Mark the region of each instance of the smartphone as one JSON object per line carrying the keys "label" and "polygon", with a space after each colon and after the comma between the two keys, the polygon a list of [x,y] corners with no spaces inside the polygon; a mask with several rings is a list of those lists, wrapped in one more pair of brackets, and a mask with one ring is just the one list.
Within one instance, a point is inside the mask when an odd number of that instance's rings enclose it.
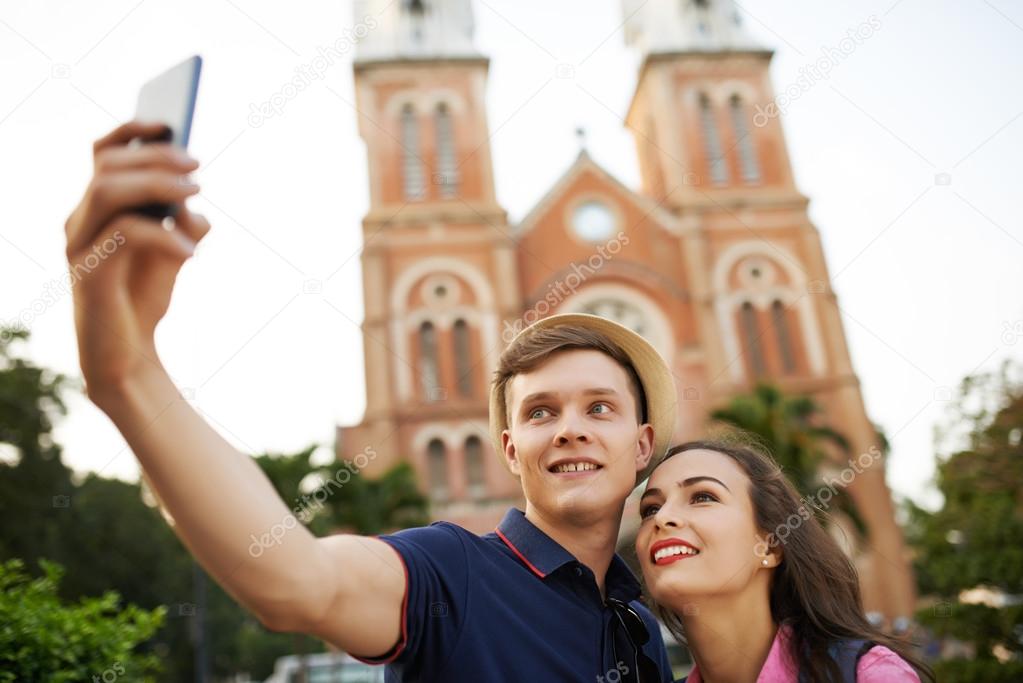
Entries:
{"label": "smartphone", "polygon": [[[144,84],[139,93],[135,116],[137,120],[149,122],[158,121],[166,124],[170,129],[165,137],[144,140],[132,140],[133,144],[148,142],[167,142],[187,150],[195,107],[202,64],[201,56],[194,55],[157,76]],[[135,210],[144,215],[159,219],[176,216],[177,205],[149,204]]]}

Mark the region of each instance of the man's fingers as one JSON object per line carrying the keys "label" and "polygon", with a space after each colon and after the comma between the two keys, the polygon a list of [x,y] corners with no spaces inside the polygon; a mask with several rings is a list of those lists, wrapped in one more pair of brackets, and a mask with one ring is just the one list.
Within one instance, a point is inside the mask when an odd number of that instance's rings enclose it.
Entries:
{"label": "man's fingers", "polygon": [[[137,215],[130,214],[119,217],[109,224],[88,247],[77,252],[69,257],[69,270],[76,280],[83,280],[87,278],[97,284],[81,288],[82,296],[98,296],[102,298],[112,291],[111,287],[127,286],[133,297],[142,293],[133,289],[130,282],[122,280],[132,272],[132,265],[140,262],[145,264],[145,277],[149,279],[163,277],[160,273],[177,273],[184,262],[194,254],[195,243],[178,230],[166,231],[157,220]],[[164,260],[162,266],[152,260],[153,255]],[[147,289],[150,296],[155,290]]]}
{"label": "man's fingers", "polygon": [[168,128],[165,123],[135,121],[133,120],[121,125],[103,137],[98,139],[94,143],[94,154],[112,146],[124,145],[136,137],[148,140],[162,137],[166,132]]}
{"label": "man's fingers", "polygon": [[118,251],[129,248],[129,235],[133,240],[141,232],[164,232],[159,221],[139,215],[128,214],[120,217],[111,222],[91,241],[73,252],[69,250],[68,259],[72,272],[77,272],[84,267],[87,274],[98,268],[104,269],[106,265],[117,261],[124,262],[124,257],[114,257]]}
{"label": "man's fingers", "polygon": [[69,250],[74,251],[89,243],[94,235],[108,222],[118,214],[152,203],[181,204],[186,198],[199,192],[198,185],[178,174],[153,170],[145,170],[106,174],[95,178],[87,191],[83,206],[79,208],[82,220],[75,223],[76,234],[69,236]]}
{"label": "man's fingers", "polygon": [[94,180],[89,189],[89,202],[96,213],[108,212],[112,214],[134,207],[142,206],[151,203],[177,203],[199,192],[199,186],[195,181],[185,175],[159,170],[139,170],[105,175]]}
{"label": "man's fingers", "polygon": [[185,206],[180,206],[175,221],[176,228],[195,243],[198,243],[210,231],[211,226],[208,220],[205,216],[189,211]]}
{"label": "man's fingers", "polygon": [[137,252],[157,252],[174,259],[183,260],[191,256],[194,251],[194,242],[177,230],[166,230],[154,220],[132,215],[126,215],[114,221],[96,240],[97,245],[117,245],[117,248],[125,248]]}
{"label": "man's fingers", "polygon": [[180,173],[195,171],[199,165],[197,161],[188,156],[186,152],[175,145],[164,143],[150,143],[138,147],[122,146],[112,146],[97,153],[95,157],[95,170],[97,174],[137,169],[159,168]]}

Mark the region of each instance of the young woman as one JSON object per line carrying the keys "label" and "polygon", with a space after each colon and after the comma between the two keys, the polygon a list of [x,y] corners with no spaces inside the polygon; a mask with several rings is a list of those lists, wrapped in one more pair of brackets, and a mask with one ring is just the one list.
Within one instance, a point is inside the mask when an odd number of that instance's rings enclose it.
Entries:
{"label": "young woman", "polygon": [[680,641],[688,645],[696,664],[686,683],[812,682],[845,681],[899,683],[934,679],[928,668],[909,653],[904,646],[873,628],[864,616],[855,569],[836,543],[823,529],[775,462],[750,446],[718,442],[693,442],[672,448],[651,475],[639,506],[642,520],[636,546],[645,581],[662,619]]}

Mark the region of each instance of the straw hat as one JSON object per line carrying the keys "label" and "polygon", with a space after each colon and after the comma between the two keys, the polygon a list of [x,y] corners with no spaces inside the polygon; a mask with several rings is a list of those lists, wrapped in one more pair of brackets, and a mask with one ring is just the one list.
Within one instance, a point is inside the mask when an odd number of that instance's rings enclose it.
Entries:
{"label": "straw hat", "polygon": [[[650,473],[663,457],[672,439],[677,413],[677,393],[671,372],[661,355],[642,337],[628,328],[602,317],[586,314],[559,314],[542,319],[519,332],[509,344],[509,349],[538,331],[558,326],[568,325],[586,328],[601,333],[622,349],[630,360],[638,376],[645,394],[647,421],[652,425],[654,432],[653,453],[646,468],[637,474],[637,485],[648,477]],[[489,409],[490,431],[496,453],[504,460],[501,439],[502,432],[508,428],[504,391],[497,391],[496,383],[491,383]]]}

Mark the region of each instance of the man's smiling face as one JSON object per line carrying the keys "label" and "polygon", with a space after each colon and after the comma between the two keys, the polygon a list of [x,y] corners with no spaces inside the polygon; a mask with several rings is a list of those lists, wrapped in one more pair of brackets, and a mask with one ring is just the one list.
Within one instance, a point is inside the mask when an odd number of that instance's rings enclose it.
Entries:
{"label": "man's smiling face", "polygon": [[644,467],[652,452],[653,430],[649,424],[640,424],[636,390],[631,385],[627,371],[608,355],[594,349],[574,349],[555,353],[542,365],[534,370],[514,376],[508,384],[509,427],[503,434],[504,453],[512,472],[519,476],[527,502],[542,514],[559,517],[569,516],[581,521],[620,512],[625,499],[635,486],[637,472]]}

